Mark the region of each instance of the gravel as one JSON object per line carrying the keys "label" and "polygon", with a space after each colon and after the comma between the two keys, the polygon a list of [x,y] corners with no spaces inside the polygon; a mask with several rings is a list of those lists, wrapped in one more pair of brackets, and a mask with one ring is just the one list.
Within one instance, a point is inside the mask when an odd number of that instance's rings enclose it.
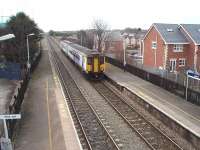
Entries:
{"label": "gravel", "polygon": [[[133,107],[149,121],[154,125],[157,127],[172,139],[185,150],[196,150],[192,145],[178,134],[172,130],[164,124],[159,120],[157,119],[153,116],[146,110],[140,105],[137,102],[122,94],[121,94],[124,99],[125,99],[128,104],[131,104],[132,108]],[[122,93],[118,90],[112,85],[108,82],[105,83],[110,85],[108,86],[110,86],[116,90],[120,93]]]}
{"label": "gravel", "polygon": [[[101,96],[83,76],[77,68],[72,65],[70,61],[66,59],[64,63],[69,67],[70,73],[74,75],[72,76],[74,79],[78,84],[79,85],[82,92],[93,107],[97,113],[99,117],[112,137],[118,145],[120,149],[125,150],[133,150],[131,149],[138,150],[146,150],[150,148],[138,137],[138,136],[124,121],[113,109]],[[61,52],[60,53],[61,58],[62,57],[66,57]]]}

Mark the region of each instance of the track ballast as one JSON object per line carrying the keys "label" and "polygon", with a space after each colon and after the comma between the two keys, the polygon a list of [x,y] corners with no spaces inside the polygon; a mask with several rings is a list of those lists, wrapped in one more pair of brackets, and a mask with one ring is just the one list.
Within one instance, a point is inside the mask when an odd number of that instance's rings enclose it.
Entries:
{"label": "track ballast", "polygon": [[151,149],[156,150],[181,150],[182,148],[180,147],[166,135],[152,124],[147,120],[140,114],[122,98],[119,94],[111,88],[106,86],[103,82],[94,82],[92,83],[94,87],[104,98],[118,113],[131,127],[147,144]]}
{"label": "track ballast", "polygon": [[70,74],[60,58],[59,57],[52,43],[53,41],[49,39],[49,44],[51,48],[51,53],[52,59],[60,80],[62,85],[65,96],[71,112],[72,114],[73,120],[79,136],[83,149],[87,149],[92,150],[90,149],[99,150],[118,150],[118,147],[107,131],[104,127],[104,126],[96,114],[96,113],[88,102],[84,97],[76,83],[72,78]]}

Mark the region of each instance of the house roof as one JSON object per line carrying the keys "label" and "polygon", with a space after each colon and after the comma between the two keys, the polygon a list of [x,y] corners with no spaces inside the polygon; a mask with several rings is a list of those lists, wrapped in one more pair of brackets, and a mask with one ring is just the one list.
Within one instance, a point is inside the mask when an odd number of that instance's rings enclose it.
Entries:
{"label": "house roof", "polygon": [[200,45],[200,24],[182,24],[179,26],[183,26],[182,27],[190,37],[196,45]]}
{"label": "house roof", "polygon": [[170,24],[158,23],[154,23],[153,25],[160,34],[163,39],[164,40],[166,44],[184,44],[188,43],[187,39],[186,38],[181,32],[179,29],[179,25],[177,24]]}

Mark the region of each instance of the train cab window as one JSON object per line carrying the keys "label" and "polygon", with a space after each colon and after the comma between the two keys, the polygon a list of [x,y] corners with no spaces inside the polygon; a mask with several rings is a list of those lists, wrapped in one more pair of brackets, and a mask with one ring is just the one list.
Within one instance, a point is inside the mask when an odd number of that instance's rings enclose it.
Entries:
{"label": "train cab window", "polygon": [[104,64],[104,57],[102,55],[100,58],[100,64]]}
{"label": "train cab window", "polygon": [[92,59],[93,58],[89,57],[87,59],[87,64],[90,65],[92,64]]}

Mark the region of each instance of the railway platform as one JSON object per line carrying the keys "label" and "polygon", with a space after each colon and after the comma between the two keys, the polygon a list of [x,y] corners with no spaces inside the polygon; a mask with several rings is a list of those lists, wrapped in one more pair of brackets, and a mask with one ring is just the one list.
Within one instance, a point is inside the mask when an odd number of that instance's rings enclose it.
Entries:
{"label": "railway platform", "polygon": [[[20,85],[20,81],[17,81],[5,79],[0,79],[0,114],[7,114],[9,111],[9,105],[13,96],[15,95],[15,91],[17,90],[18,85]],[[0,138],[3,135],[4,131],[3,123],[1,119],[0,121]]]}
{"label": "railway platform", "polygon": [[43,50],[41,59],[36,69],[32,75],[24,100],[22,108],[22,120],[20,121],[19,130],[15,139],[15,150],[74,150],[78,150],[82,149],[68,108],[63,95],[59,81],[51,64],[51,60],[49,56],[49,48],[46,39],[43,39],[42,44]]}
{"label": "railway platform", "polygon": [[163,121],[167,125],[177,132],[183,137],[197,147],[200,145],[200,107],[190,103],[183,99],[155,85],[129,73],[130,72],[125,72],[121,69],[108,63],[107,62],[105,74],[111,82],[112,82],[126,95],[131,98],[135,98],[141,102],[138,102],[142,105],[157,118]]}
{"label": "railway platform", "polygon": [[13,95],[14,95],[16,88],[19,83],[19,81],[10,80],[4,79],[0,79],[0,114],[2,114],[6,113],[6,112],[8,109],[8,107]]}

